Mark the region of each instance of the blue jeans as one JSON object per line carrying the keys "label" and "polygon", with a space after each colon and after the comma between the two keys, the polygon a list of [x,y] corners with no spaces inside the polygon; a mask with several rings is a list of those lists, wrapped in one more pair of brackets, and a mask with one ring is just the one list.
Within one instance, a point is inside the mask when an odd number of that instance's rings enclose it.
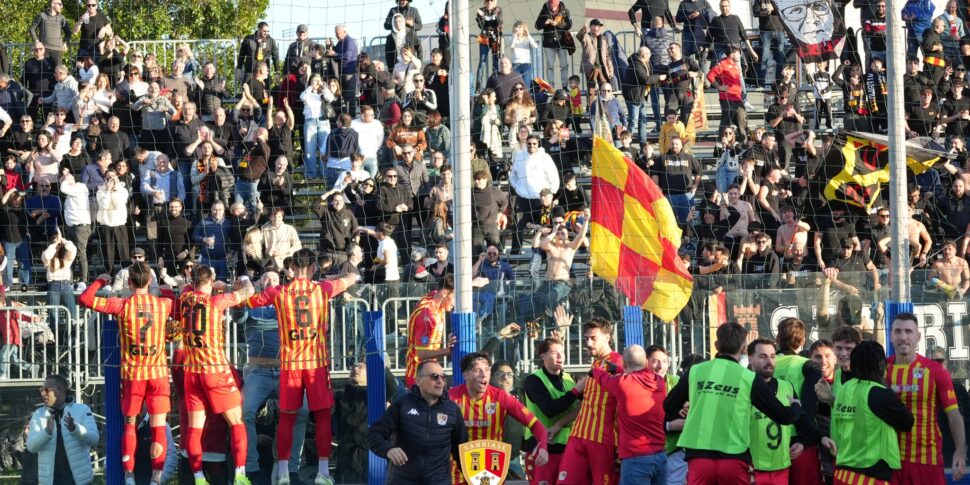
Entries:
{"label": "blue jeans", "polygon": [[5,283],[8,288],[12,287],[13,283],[13,268],[15,259],[19,264],[19,276],[21,284],[31,284],[31,272],[32,264],[28,241],[25,240],[21,243],[14,243],[4,242],[3,246],[7,259],[7,265],[4,275]]}
{"label": "blue jeans", "polygon": [[558,58],[560,75],[560,82],[559,86],[566,87],[569,75],[569,57],[568,53],[565,49],[547,48],[543,48],[543,61],[545,68],[545,80],[554,86],[555,72],[554,61]]}
{"label": "blue jeans", "polygon": [[778,78],[782,69],[786,65],[785,49],[787,45],[787,38],[784,31],[769,32],[760,32],[761,49],[759,66],[757,70],[757,81],[759,86],[764,86],[766,82],[766,76],[768,64],[768,56],[771,54],[776,65],[776,73],[775,77]]}
{"label": "blue jeans", "polygon": [[640,456],[624,459],[621,462],[621,466],[620,485],[662,485],[666,484],[666,462],[667,458],[665,452],[660,452],[655,454]]}
{"label": "blue jeans", "polygon": [[727,193],[729,186],[734,183],[736,179],[740,174],[739,170],[730,170],[727,165],[727,163],[723,163],[717,170],[716,175],[716,187],[718,192]]}
{"label": "blue jeans", "polygon": [[[270,397],[278,397],[280,373],[279,369],[247,366],[244,372],[244,381],[243,392],[245,396],[242,407],[243,418],[247,432],[247,449],[246,472],[255,472],[260,470],[256,442],[255,416]],[[294,473],[299,471],[300,461],[308,418],[308,409],[305,397],[303,407],[298,411],[293,436],[293,442],[289,464],[289,472]]]}
{"label": "blue jeans", "polygon": [[685,224],[694,203],[694,198],[692,193],[687,193],[685,194],[668,194],[668,198],[673,210],[679,224]]}
{"label": "blue jeans", "polygon": [[[191,171],[193,163],[192,159],[179,158],[178,163],[177,161],[178,170],[181,174],[186,194],[193,194],[193,188],[191,180]],[[195,207],[197,203],[197,199],[193,198],[190,200],[184,202],[185,209]]]}
{"label": "blue jeans", "polygon": [[242,178],[237,178],[235,185],[235,202],[244,204],[251,214],[256,213],[256,208],[259,202],[258,181],[251,182]]}
{"label": "blue jeans", "polygon": [[304,129],[305,133],[304,150],[304,176],[307,178],[321,178],[321,168],[325,157],[327,140],[331,129],[329,120],[309,118],[305,120]]}
{"label": "blue jeans", "polygon": [[[63,306],[67,308],[72,318],[76,318],[77,314],[75,296],[73,286],[70,281],[57,281],[55,282],[50,282],[48,288],[48,304],[52,306]],[[67,325],[64,321],[63,325]]]}
{"label": "blue jeans", "polygon": [[[476,72],[476,84],[480,86],[484,86],[484,82],[487,78],[486,72],[485,73],[489,55],[491,55],[492,61],[492,72],[497,71],[498,67],[498,55],[494,52],[492,50],[489,45],[479,44],[479,60]],[[529,84],[527,84],[527,89],[529,89]]]}
{"label": "blue jeans", "polygon": [[[523,64],[513,64],[513,71],[521,75],[525,84],[527,90],[532,94],[533,82],[533,69],[531,64],[527,63]],[[550,84],[553,83],[549,80]]]}
{"label": "blue jeans", "polygon": [[376,156],[372,157],[364,157],[363,169],[369,173],[371,178],[376,177],[378,169],[378,160]]}
{"label": "blue jeans", "polygon": [[679,449],[667,455],[666,466],[666,474],[669,483],[676,483],[681,484],[685,483],[687,475],[687,464],[685,460],[685,453],[683,449]]}
{"label": "blue jeans", "polygon": [[217,279],[224,281],[226,281],[229,275],[228,266],[228,262],[223,254],[223,258],[211,258],[203,256],[200,263],[211,268],[212,268],[215,273]]}
{"label": "blue jeans", "polygon": [[326,180],[328,189],[334,187],[341,174],[345,172],[345,170],[338,168],[326,167],[325,172]]}
{"label": "blue jeans", "polygon": [[647,123],[649,118],[647,112],[647,101],[646,98],[640,103],[627,102],[628,120],[628,131],[632,134],[637,134],[642,143],[647,138]]}

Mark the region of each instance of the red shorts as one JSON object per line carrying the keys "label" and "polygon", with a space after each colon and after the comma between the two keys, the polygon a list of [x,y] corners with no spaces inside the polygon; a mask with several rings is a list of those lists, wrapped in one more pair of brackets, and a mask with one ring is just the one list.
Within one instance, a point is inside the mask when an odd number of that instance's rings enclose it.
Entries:
{"label": "red shorts", "polygon": [[754,471],[754,485],[789,485],[789,469],[782,469],[784,470],[770,471]]}
{"label": "red shorts", "polygon": [[184,375],[184,395],[187,411],[191,412],[208,410],[216,414],[220,414],[237,407],[241,406],[242,398],[237,381],[231,372],[199,373],[186,371]]}
{"label": "red shorts", "polygon": [[844,469],[836,468],[834,472],[834,485],[888,485],[891,483],[884,480],[880,480],[857,472]]}
{"label": "red shorts", "polygon": [[616,460],[616,448],[611,444],[600,444],[581,438],[571,437],[568,442],[565,450],[561,459],[557,483],[563,485],[575,484],[582,485],[612,485],[617,483]]}
{"label": "red shorts", "polygon": [[145,380],[122,380],[122,411],[125,416],[136,416],[140,414],[143,404],[147,404],[148,413],[151,415],[168,413],[171,409],[171,403],[169,381],[168,377]]}
{"label": "red shorts", "polygon": [[823,482],[821,467],[821,463],[817,446],[806,446],[801,454],[796,459],[792,461],[790,468],[791,485],[816,485]]}
{"label": "red shorts", "polygon": [[305,389],[310,411],[315,411],[332,408],[334,402],[329,372],[325,366],[317,369],[295,370],[282,370],[280,374],[279,406],[282,411],[297,411],[302,407],[304,399],[304,391]]}
{"label": "red shorts", "polygon": [[712,484],[725,485],[750,485],[751,467],[747,462],[737,459],[691,458],[688,462],[687,485],[708,485]]}
{"label": "red shorts", "polygon": [[564,453],[550,453],[548,463],[542,467],[537,467],[534,462],[534,456],[528,452],[526,460],[526,474],[530,485],[556,485],[558,477],[560,464]]}
{"label": "red shorts", "polygon": [[900,470],[894,470],[891,483],[894,485],[944,485],[947,483],[943,465],[935,465],[919,464],[910,462],[902,461]]}

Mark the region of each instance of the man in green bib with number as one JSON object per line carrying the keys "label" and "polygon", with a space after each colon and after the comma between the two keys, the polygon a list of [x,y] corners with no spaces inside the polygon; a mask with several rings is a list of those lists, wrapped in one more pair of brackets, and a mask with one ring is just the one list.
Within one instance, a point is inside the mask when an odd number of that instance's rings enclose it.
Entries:
{"label": "man in green bib with number", "polygon": [[[789,485],[789,468],[791,464],[791,456],[804,450],[804,446],[798,443],[791,445],[792,426],[788,425],[783,426],[771,420],[761,411],[752,408],[750,449],[754,471],[754,485]],[[775,394],[779,402],[787,403],[794,397],[794,388],[791,383],[774,378],[776,355],[776,346],[772,340],[762,338],[752,341],[747,348],[749,366],[754,373],[771,388],[775,390]]]}
{"label": "man in green bib with number", "polygon": [[715,359],[692,366],[669,393],[664,405],[667,422],[683,417],[685,403],[690,402],[690,407],[678,445],[684,449],[688,467],[688,485],[750,485],[749,469],[751,462],[751,415],[748,411],[752,406],[780,425],[793,424],[802,415],[798,401],[793,399],[790,406],[783,405],[776,396],[776,392],[761,379],[756,379],[755,373],[741,366],[739,360],[747,342],[747,329],[735,322],[728,322],[717,328],[715,345],[718,351]]}
{"label": "man in green bib with number", "polygon": [[832,411],[831,438],[822,438],[822,443],[836,458],[835,485],[863,484],[870,485],[889,485],[894,470],[902,468],[897,433],[910,431],[914,425],[914,416],[893,391],[884,385],[886,372],[885,350],[878,342],[864,341],[854,348],[851,354],[852,377],[844,383],[836,395]]}

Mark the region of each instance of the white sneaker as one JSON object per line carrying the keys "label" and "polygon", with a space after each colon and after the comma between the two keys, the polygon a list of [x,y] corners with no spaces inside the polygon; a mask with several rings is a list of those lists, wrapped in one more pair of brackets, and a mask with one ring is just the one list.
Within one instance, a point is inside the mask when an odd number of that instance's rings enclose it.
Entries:
{"label": "white sneaker", "polygon": [[314,485],[334,485],[334,481],[331,477],[318,473],[314,480]]}
{"label": "white sneaker", "polygon": [[284,476],[279,476],[277,481],[276,484],[279,485],[290,485],[290,479],[288,475],[288,474]]}

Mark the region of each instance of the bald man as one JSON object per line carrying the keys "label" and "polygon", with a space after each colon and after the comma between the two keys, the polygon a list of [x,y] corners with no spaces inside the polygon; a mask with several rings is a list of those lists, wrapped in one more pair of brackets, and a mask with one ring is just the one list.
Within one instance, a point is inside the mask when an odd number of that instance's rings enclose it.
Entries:
{"label": "bald man", "polygon": [[639,345],[630,345],[623,351],[623,374],[616,375],[618,368],[608,363],[606,370],[594,367],[589,373],[605,390],[617,398],[617,411],[619,426],[619,456],[621,460],[621,475],[620,484],[651,484],[658,485],[666,483],[665,427],[663,404],[666,394],[666,385],[663,377],[647,366],[647,358],[644,348]]}

